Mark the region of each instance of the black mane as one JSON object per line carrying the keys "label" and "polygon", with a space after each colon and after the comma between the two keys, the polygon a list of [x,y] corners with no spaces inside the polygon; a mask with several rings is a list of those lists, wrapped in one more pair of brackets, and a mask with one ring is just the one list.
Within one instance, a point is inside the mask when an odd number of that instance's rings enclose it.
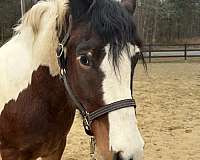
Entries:
{"label": "black mane", "polygon": [[[138,47],[142,47],[142,44],[140,38],[139,38],[136,30],[136,26],[133,20],[133,16],[129,14],[127,10],[123,7],[119,4],[121,3],[111,0],[82,0],[82,4],[77,2],[80,0],[72,0],[71,3],[71,7],[69,8],[73,8],[72,5],[76,5],[76,9],[71,10],[72,17],[77,20],[77,19],[81,21],[85,21],[90,24],[90,29],[99,35],[99,36],[103,41],[105,43],[110,45],[110,51],[109,53],[112,58],[114,66],[118,66],[118,62],[120,57],[122,53],[122,50],[125,49],[129,52],[128,42],[129,43],[131,43],[138,46]],[[84,1],[88,1],[87,5],[85,4],[86,2]]]}

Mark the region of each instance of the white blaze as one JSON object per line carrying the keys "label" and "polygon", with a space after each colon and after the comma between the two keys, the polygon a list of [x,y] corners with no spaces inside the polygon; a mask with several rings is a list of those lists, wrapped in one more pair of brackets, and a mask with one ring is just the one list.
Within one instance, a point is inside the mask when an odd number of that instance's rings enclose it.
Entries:
{"label": "white blaze", "polygon": [[[141,160],[143,156],[143,150],[144,142],[138,129],[137,124],[134,108],[126,108],[118,110],[113,112],[109,113],[108,117],[109,119],[109,146],[111,150],[115,152],[122,151],[122,155],[124,159],[128,159],[132,158],[135,160]],[[120,76],[116,76],[113,68],[112,63],[109,62],[108,57],[108,53],[101,64],[101,68],[105,75],[105,78],[103,82],[104,100],[106,104],[109,104],[120,100],[129,99],[133,98],[131,95],[130,84],[131,64],[130,59],[126,53],[124,53],[119,65]],[[130,47],[131,53],[134,54],[137,48],[131,45]],[[109,49],[106,49],[106,53],[107,51]]]}

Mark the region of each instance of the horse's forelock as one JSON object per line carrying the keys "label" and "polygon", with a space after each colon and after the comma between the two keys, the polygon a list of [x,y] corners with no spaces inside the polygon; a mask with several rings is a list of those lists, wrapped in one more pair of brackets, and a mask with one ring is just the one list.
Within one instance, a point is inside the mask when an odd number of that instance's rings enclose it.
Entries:
{"label": "horse's forelock", "polygon": [[93,8],[89,14],[91,14],[91,24],[92,30],[94,30],[105,42],[109,44],[110,48],[110,49],[109,53],[112,58],[114,67],[118,67],[118,62],[122,53],[122,50],[126,49],[128,54],[129,52],[129,47],[128,43],[131,43],[136,45],[141,46],[141,42],[140,39],[137,34],[136,27],[135,23],[134,23],[132,15],[129,14],[126,9],[121,6],[120,3],[112,1],[113,0],[103,0],[99,1],[96,1],[95,6],[94,4]]}

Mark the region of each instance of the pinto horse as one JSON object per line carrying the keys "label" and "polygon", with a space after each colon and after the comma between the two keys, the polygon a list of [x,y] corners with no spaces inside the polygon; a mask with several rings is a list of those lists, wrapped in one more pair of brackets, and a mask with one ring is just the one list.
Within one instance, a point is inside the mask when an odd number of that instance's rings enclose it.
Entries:
{"label": "pinto horse", "polygon": [[137,35],[136,28],[132,16],[134,9],[135,1],[131,0],[126,0],[119,2],[108,0],[48,0],[37,3],[31,10],[26,13],[21,22],[15,29],[15,35],[5,45],[0,48],[0,149],[2,160],[34,160],[40,157],[44,160],[60,160],[66,144],[66,137],[72,125],[76,108],[80,110],[85,122],[84,125],[87,133],[95,137],[99,156],[105,160],[141,160],[143,156],[143,140],[138,129],[130,86],[132,75],[134,69],[133,59],[136,49],[135,45],[140,46],[140,41]]}

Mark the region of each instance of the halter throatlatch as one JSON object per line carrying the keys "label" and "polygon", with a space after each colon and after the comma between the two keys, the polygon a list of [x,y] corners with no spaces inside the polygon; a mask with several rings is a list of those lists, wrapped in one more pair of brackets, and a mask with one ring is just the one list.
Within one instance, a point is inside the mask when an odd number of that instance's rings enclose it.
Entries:
{"label": "halter throatlatch", "polygon": [[72,17],[70,14],[69,19],[69,25],[67,33],[64,37],[61,43],[59,43],[57,50],[57,56],[58,62],[60,69],[60,76],[63,81],[67,92],[70,97],[78,110],[79,110],[81,115],[82,115],[83,120],[83,124],[85,131],[88,135],[93,136],[92,130],[91,129],[91,125],[94,120],[104,115],[114,111],[117,110],[124,108],[132,107],[136,108],[136,104],[134,99],[127,99],[118,101],[101,107],[97,110],[93,112],[89,113],[86,108],[78,99],[73,92],[69,84],[67,77],[68,77],[67,68],[67,54],[65,50],[65,48],[70,39],[72,26]]}

